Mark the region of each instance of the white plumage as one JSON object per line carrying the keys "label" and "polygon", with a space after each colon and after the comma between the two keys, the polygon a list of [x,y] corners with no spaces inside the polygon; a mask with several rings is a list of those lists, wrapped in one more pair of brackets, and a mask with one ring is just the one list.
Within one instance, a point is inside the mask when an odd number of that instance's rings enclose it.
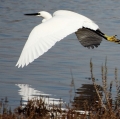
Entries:
{"label": "white plumage", "polygon": [[93,21],[86,17],[77,13],[69,11],[63,10],[58,10],[60,11],[56,11],[53,15],[53,18],[48,12],[42,11],[38,13],[32,14],[25,14],[28,15],[33,15],[40,16],[44,17],[44,18],[41,24],[37,25],[31,32],[25,45],[23,49],[19,59],[16,65],[16,66],[21,67],[27,66],[28,64],[32,62],[37,58],[46,52],[53,46],[54,46],[57,41],[59,41],[68,35],[74,33],[79,29],[84,27],[87,28],[94,30],[95,30],[99,29],[98,25],[93,22]]}

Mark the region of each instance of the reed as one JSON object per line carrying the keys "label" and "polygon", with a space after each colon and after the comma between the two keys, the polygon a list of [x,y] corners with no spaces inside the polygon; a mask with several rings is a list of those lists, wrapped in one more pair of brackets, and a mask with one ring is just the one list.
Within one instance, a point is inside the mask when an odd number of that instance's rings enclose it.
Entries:
{"label": "reed", "polygon": [[[73,101],[70,100],[71,105],[69,104],[63,104],[60,98],[60,102],[59,105],[55,105],[54,102],[51,106],[49,103],[45,103],[45,101],[44,97],[34,98],[32,100],[28,100],[27,104],[24,107],[22,104],[22,100],[21,98],[20,105],[21,106],[17,107],[14,111],[11,111],[11,108],[8,107],[8,101],[7,97],[6,97],[0,101],[0,119],[120,119],[120,82],[118,81],[118,77],[117,75],[118,71],[116,67],[114,72],[115,76],[115,79],[108,84],[107,79],[108,81],[108,76],[107,78],[108,72],[107,63],[107,59],[106,57],[105,64],[101,66],[101,77],[102,85],[98,85],[94,76],[93,70],[93,66],[92,59],[90,61],[90,71],[91,75],[90,80],[91,78],[91,84],[83,84],[81,88],[77,89],[75,89],[74,80],[72,72],[72,69],[71,71],[72,81],[71,85],[74,87],[74,91],[75,93]],[[113,83],[114,81],[116,88],[116,95],[115,99],[112,95]],[[48,99],[49,101],[49,96]],[[64,106],[65,108],[62,107]]]}

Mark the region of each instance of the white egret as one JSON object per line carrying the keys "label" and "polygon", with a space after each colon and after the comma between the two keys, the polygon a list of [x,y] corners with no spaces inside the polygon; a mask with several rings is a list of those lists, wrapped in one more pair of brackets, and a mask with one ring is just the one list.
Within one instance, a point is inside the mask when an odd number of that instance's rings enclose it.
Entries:
{"label": "white egret", "polygon": [[57,10],[53,15],[53,16],[49,13],[45,11],[41,11],[37,13],[27,14],[24,15],[31,15],[40,16],[44,18],[42,21],[42,23],[38,25],[32,30],[24,47],[21,54],[16,66],[21,67],[27,66],[28,64],[32,62],[40,56],[46,52],[53,46],[54,46],[57,41],[59,41],[70,34],[75,33],[77,37],[81,44],[85,47],[91,48],[98,47],[100,44],[103,38],[109,41],[118,43],[119,45],[120,41],[114,36],[108,36],[103,33],[99,30],[99,26],[96,24],[90,19],[82,15],[71,11],[63,10]]}

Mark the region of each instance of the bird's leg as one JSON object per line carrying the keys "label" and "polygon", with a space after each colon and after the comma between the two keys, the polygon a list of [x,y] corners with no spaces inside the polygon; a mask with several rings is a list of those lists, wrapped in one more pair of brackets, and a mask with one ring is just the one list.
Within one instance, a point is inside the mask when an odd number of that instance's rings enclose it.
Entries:
{"label": "bird's leg", "polygon": [[108,41],[120,44],[120,40],[116,38],[117,35],[112,36],[108,36],[100,31],[101,30],[96,30],[97,33],[101,36]]}
{"label": "bird's leg", "polygon": [[107,41],[108,39],[108,41],[120,44],[120,40],[115,37],[118,35],[111,36],[107,36],[105,33],[104,38],[105,36]]}
{"label": "bird's leg", "polygon": [[99,30],[99,29],[95,31],[90,29],[88,29],[96,33],[100,36],[107,40],[108,41],[113,42],[119,44],[120,44],[120,40],[116,38],[117,35],[112,36],[108,36]]}

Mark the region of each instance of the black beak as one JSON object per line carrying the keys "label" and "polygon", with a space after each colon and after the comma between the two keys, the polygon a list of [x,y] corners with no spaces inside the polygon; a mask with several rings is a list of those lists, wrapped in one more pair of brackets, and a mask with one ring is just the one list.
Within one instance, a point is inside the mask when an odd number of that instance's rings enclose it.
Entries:
{"label": "black beak", "polygon": [[32,13],[28,14],[23,14],[26,15],[33,16],[40,15],[40,13]]}

